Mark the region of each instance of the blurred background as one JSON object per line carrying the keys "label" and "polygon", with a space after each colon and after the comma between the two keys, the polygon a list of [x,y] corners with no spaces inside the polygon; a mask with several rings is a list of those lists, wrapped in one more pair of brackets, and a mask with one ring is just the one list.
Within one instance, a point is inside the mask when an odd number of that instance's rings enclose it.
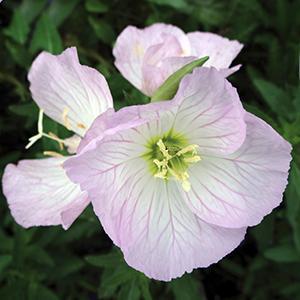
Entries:
{"label": "blurred background", "polygon": [[[261,224],[248,230],[246,238],[238,248],[220,262],[206,269],[199,269],[169,283],[165,283],[151,280],[126,265],[119,251],[114,247],[89,207],[67,232],[60,227],[33,228],[26,230],[17,225],[11,217],[4,195],[0,194],[0,300],[21,299],[39,300],[76,299],[128,299],[132,300],[169,299],[181,300],[206,299],[300,299],[300,131],[299,43],[300,39],[300,1],[276,0],[271,1],[251,0],[51,0],[4,0],[0,5],[0,177],[6,164],[25,158],[41,158],[44,150],[58,151],[58,143],[43,139],[26,151],[24,147],[29,137],[36,134],[38,110],[30,95],[26,78],[29,67],[38,53],[43,50],[56,54],[71,45],[77,47],[81,62],[96,68],[104,74],[110,85],[117,109],[126,105],[148,102],[147,98],[130,85],[117,71],[113,64],[112,47],[118,34],[129,24],[143,27],[155,22],[164,22],[176,25],[187,32],[197,30],[214,32],[245,44],[244,49],[234,62],[243,64],[242,69],[229,78],[237,88],[246,109],[266,120],[293,145],[293,162],[288,185],[282,205],[265,218]],[[46,118],[45,129],[63,137],[70,135],[63,127]]]}

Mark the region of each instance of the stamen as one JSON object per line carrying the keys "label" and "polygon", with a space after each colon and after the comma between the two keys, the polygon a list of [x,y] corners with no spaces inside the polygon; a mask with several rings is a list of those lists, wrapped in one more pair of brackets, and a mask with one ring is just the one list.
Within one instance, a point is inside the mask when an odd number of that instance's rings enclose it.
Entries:
{"label": "stamen", "polygon": [[48,133],[51,138],[56,141],[57,141],[60,147],[60,150],[63,150],[64,148],[64,141],[60,139],[57,135],[51,132]]}
{"label": "stamen", "polygon": [[43,134],[43,109],[40,109],[38,119],[38,134],[33,136],[29,138],[29,142],[25,147],[25,149],[29,149],[33,144],[41,138],[42,138]]}
{"label": "stamen", "polygon": [[32,145],[42,137],[42,134],[38,134],[29,138],[29,142],[25,147],[25,149],[29,149]]}
{"label": "stamen", "polygon": [[64,125],[68,130],[71,130],[71,126],[68,118],[68,114],[70,110],[68,107],[65,107],[62,114],[62,117]]}
{"label": "stamen", "polygon": [[155,158],[153,161],[157,168],[157,171],[154,175],[154,177],[168,180],[168,179],[172,178],[179,181],[184,191],[187,192],[191,190],[191,184],[189,180],[189,175],[187,171],[190,164],[200,162],[201,158],[197,153],[198,145],[193,144],[185,147],[178,151],[181,148],[175,144],[169,143],[167,148],[162,139],[159,139],[156,144],[163,156],[163,159],[160,160]]}
{"label": "stamen", "polygon": [[162,140],[161,138],[157,143],[158,146],[160,151],[161,151],[164,157],[168,160],[169,160],[173,157],[168,153],[168,151],[165,145]]}
{"label": "stamen", "polygon": [[193,155],[197,154],[197,150],[199,147],[198,145],[194,144],[195,145],[190,145],[182,149],[176,153],[177,156],[181,156],[183,154],[190,152],[192,152]]}
{"label": "stamen", "polygon": [[28,149],[37,141],[43,137],[43,136],[55,141],[58,142],[61,149],[62,150],[63,150],[63,146],[65,143],[65,141],[61,139],[56,135],[54,133],[50,132],[47,134],[43,132],[43,109],[40,109],[39,113],[38,122],[38,134],[35,135],[29,138],[29,143],[24,147],[27,149]]}
{"label": "stamen", "polygon": [[201,157],[197,155],[194,156],[185,158],[184,157],[184,162],[189,163],[195,163],[200,161],[201,159]]}
{"label": "stamen", "polygon": [[65,157],[63,155],[57,152],[53,151],[45,151],[42,153],[46,156],[57,157]]}

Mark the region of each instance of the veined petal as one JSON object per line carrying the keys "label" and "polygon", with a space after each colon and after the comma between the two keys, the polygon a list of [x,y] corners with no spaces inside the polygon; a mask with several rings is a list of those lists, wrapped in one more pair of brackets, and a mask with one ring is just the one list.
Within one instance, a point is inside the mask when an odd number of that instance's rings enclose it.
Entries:
{"label": "veined petal", "polygon": [[190,208],[202,219],[208,222],[221,226],[233,228],[256,225],[282,201],[282,195],[287,184],[289,165],[291,158],[291,146],[274,130],[262,120],[249,113],[246,114],[247,132],[247,136],[242,146],[235,152],[229,155],[223,155],[213,156],[203,155],[201,163],[194,165],[190,170],[190,179],[192,186],[192,190],[185,194],[185,198]]}
{"label": "veined petal", "polygon": [[189,55],[190,53],[190,46],[189,41],[184,32],[175,26],[159,23],[158,23],[142,29],[139,29],[133,26],[129,26],[124,29],[118,37],[112,53],[115,57],[115,64],[124,77],[136,87],[140,90],[144,90],[143,80],[144,80],[142,68],[145,55],[147,51],[150,47],[158,45],[165,42],[166,39],[172,37],[176,39],[180,45],[182,54]]}
{"label": "veined petal", "polygon": [[244,119],[244,111],[235,88],[214,68],[197,68],[190,74],[184,77],[180,84],[178,91],[173,101],[179,106],[174,123],[174,130],[183,134],[189,139],[190,143],[199,145],[199,150],[200,154],[211,153],[231,153],[238,149],[242,144],[244,140],[246,132],[246,127]]}
{"label": "veined petal", "polygon": [[191,272],[193,268],[204,267],[216,262],[236,247],[244,237],[245,228],[235,229],[229,229],[207,224],[194,215],[184,202],[181,186],[175,181],[166,182],[150,174],[147,162],[141,155],[144,151],[144,141],[155,133],[160,134],[168,129],[174,116],[165,113],[158,118],[137,127],[122,129],[112,135],[107,135],[100,140],[92,150],[86,151],[82,154],[67,161],[64,165],[71,179],[80,184],[82,189],[87,190],[95,211],[108,235],[122,250],[128,264],[153,278],[167,281],[180,276],[185,272]]}
{"label": "veined petal", "polygon": [[218,69],[224,68],[228,68],[231,63],[241,50],[244,46],[236,40],[230,40],[216,34],[207,32],[192,32],[187,34],[191,45],[191,54],[198,57],[209,56],[209,60],[205,64],[206,68],[212,66]]}
{"label": "veined petal", "polygon": [[80,64],[78,59],[76,47],[66,49],[62,54],[56,56],[46,52],[42,52],[33,63],[28,76],[30,83],[30,88],[33,98],[39,106],[44,110],[46,114],[55,120],[81,136],[83,136],[86,131],[97,116],[113,106],[112,98],[105,78],[96,70]]}
{"label": "veined petal", "polygon": [[[133,128],[146,123],[152,120],[159,119],[161,115],[166,114],[166,119],[172,115],[172,110],[174,110],[174,105],[169,101],[164,101],[166,102],[154,103],[125,107],[116,112],[112,109],[108,110],[104,113],[97,117],[91,126],[82,140],[77,150],[77,153],[81,153],[90,150],[103,138],[108,135],[112,135],[126,129]],[[169,119],[168,126],[172,126],[172,121],[173,120]],[[143,142],[145,143],[146,136]]]}
{"label": "veined petal", "polygon": [[181,46],[178,40],[173,36],[167,36],[164,42],[150,47],[146,52],[143,60],[142,69],[143,81],[141,90],[145,94],[149,96],[153,95],[156,90],[166,79],[171,74],[164,68],[163,63],[165,66],[164,60],[169,57],[173,57],[180,56],[182,52]]}
{"label": "veined petal", "polygon": [[86,192],[82,192],[79,186],[70,181],[66,175],[62,165],[66,158],[51,158],[27,160],[20,161],[17,165],[9,164],[5,169],[2,181],[3,187],[3,192],[7,199],[11,213],[17,223],[26,228],[33,226],[61,225],[66,229],[72,224],[89,203]]}

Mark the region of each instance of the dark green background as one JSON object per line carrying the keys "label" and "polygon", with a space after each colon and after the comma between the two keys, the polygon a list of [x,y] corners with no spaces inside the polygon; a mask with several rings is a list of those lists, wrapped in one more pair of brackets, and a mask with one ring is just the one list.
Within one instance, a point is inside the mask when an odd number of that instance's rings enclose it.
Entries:
{"label": "dark green background", "polygon": [[[36,0],[13,1],[5,0],[0,5],[0,142],[0,174],[6,164],[24,158],[42,157],[43,150],[58,150],[57,144],[47,140],[40,141],[26,152],[24,148],[28,138],[36,133],[37,109],[29,94],[26,76],[30,65],[37,54],[42,50],[58,53],[68,46],[77,45],[81,62],[99,69],[106,77],[112,90],[116,108],[135,103],[144,103],[148,100],[122,78],[113,65],[112,46],[117,36],[126,25],[133,24],[141,27],[156,22],[165,22],[177,25],[187,32],[196,30],[211,31],[240,41],[246,45],[235,62],[243,64],[243,68],[230,79],[237,88],[245,107],[267,121],[288,140],[293,144],[293,162],[288,187],[282,204],[259,225],[248,230],[246,238],[238,248],[220,262],[206,269],[201,269],[169,283],[153,281],[128,267],[124,262],[121,255],[104,232],[89,207],[67,232],[58,227],[23,229],[13,221],[3,195],[0,202],[0,299],[35,299],[39,300],[72,299],[174,299],[178,300],[201,299],[300,299],[300,174],[299,170],[300,114],[299,60],[300,2],[283,0],[264,1],[248,0],[147,0],[105,0],[58,0],[54,1]],[[65,129],[46,118],[45,127],[63,137],[68,135]]]}

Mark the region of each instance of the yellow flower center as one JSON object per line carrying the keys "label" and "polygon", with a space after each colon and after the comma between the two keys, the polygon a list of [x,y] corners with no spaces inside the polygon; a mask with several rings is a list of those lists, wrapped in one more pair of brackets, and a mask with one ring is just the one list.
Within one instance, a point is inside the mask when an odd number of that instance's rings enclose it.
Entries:
{"label": "yellow flower center", "polygon": [[156,158],[153,159],[153,162],[156,167],[156,171],[154,177],[163,179],[168,180],[169,178],[173,178],[181,182],[182,187],[187,193],[191,188],[191,184],[189,180],[189,175],[187,171],[190,164],[196,163],[200,161],[201,159],[197,151],[199,145],[189,145],[181,148],[177,145],[171,145],[167,146],[162,139],[159,139],[156,144],[159,151],[156,151]]}

